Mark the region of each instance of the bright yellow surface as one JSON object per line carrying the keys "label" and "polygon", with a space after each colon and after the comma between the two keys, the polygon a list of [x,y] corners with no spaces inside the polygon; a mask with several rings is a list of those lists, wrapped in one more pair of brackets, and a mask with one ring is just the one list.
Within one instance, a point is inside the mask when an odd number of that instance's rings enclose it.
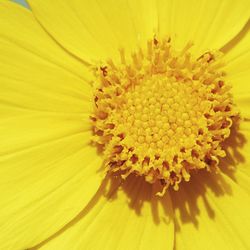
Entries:
{"label": "bright yellow surface", "polygon": [[[249,1],[219,0],[206,1],[166,0],[132,1],[29,0],[35,19],[29,11],[5,0],[0,0],[0,197],[0,249],[27,249],[51,237],[44,245],[44,249],[88,249],[92,250],[107,249],[111,250],[122,249],[160,250],[183,249],[193,250],[208,249],[250,249],[249,232],[249,197],[250,175],[249,148],[250,134],[249,114],[250,94],[249,35],[243,36],[226,51],[226,70],[228,79],[233,86],[233,95],[246,122],[242,122],[240,141],[243,147],[221,164],[237,165],[237,170],[232,173],[224,166],[223,170],[229,177],[224,174],[215,176],[207,174],[195,176],[180,192],[167,194],[159,207],[158,218],[153,218],[157,198],[139,181],[132,181],[124,186],[126,192],[120,187],[104,197],[102,189],[94,196],[102,181],[100,172],[101,160],[96,154],[96,150],[88,145],[91,136],[88,116],[92,111],[92,87],[88,84],[92,77],[87,67],[90,63],[95,65],[110,57],[116,59],[119,47],[132,50],[159,32],[160,36],[171,35],[177,46],[181,46],[191,39],[195,42],[194,53],[201,53],[207,50],[222,48],[242,30],[250,15]],[[144,202],[140,214],[136,209],[142,198]],[[50,237],[71,221],[69,225],[55,236]],[[131,206],[126,203],[131,197],[135,199]]]}
{"label": "bright yellow surface", "polygon": [[53,240],[44,245],[41,249],[49,250],[58,249],[64,250],[69,249],[83,249],[124,250],[153,249],[157,250],[168,249],[173,249],[174,239],[174,231],[173,212],[170,198],[168,193],[163,199],[155,197],[155,192],[150,185],[145,183],[142,179],[129,177],[125,185],[117,190],[118,183],[114,183],[111,187],[106,188],[107,195],[103,198],[102,194],[96,196],[90,207],[88,212],[83,215],[74,225],[68,228],[68,230],[61,234]]}
{"label": "bright yellow surface", "polygon": [[227,71],[227,77],[226,75],[227,80],[231,83],[233,87],[232,91],[234,95],[234,99],[237,105],[239,105],[240,110],[243,117],[250,119],[250,98],[249,100],[250,92],[250,51],[249,47],[250,41],[250,34],[249,30],[250,26],[250,21],[246,27],[243,34],[236,46],[234,47],[226,54],[224,59],[226,63],[225,68],[226,73]]}
{"label": "bright yellow surface", "polygon": [[0,249],[24,249],[38,243],[58,230],[78,213],[91,198],[100,185],[102,178],[97,172],[101,165],[101,161],[96,155],[96,150],[88,145],[91,134],[88,114],[92,109],[90,88],[85,79],[85,67],[55,44],[39,26],[30,12],[21,7],[1,0],[0,5],[0,110],[1,115],[0,124],[0,174],[1,178],[0,185],[1,195],[0,208]]}
{"label": "bright yellow surface", "polygon": [[178,41],[175,42],[180,46],[184,46],[189,39],[194,42],[197,47],[195,50],[197,54],[214,49],[219,49],[232,39],[242,28],[250,17],[250,2],[247,0],[233,1],[235,0],[187,0],[156,0],[158,5],[159,31],[161,35],[169,34]]}
{"label": "bright yellow surface", "polygon": [[[115,173],[120,170],[124,179],[131,174],[142,176],[151,184],[161,181],[162,187],[156,194],[163,196],[168,187],[178,190],[181,181],[189,181],[194,170],[202,170],[215,171],[218,167],[219,159],[226,156],[225,152],[220,146],[229,136],[233,119],[239,115],[234,106],[230,90],[231,86],[225,81],[224,72],[221,68],[221,53],[210,51],[203,55],[198,59],[191,54],[189,49],[193,45],[189,43],[179,52],[173,47],[170,39],[163,40],[155,38],[137,52],[131,55],[131,64],[124,60],[122,64],[109,63],[96,73],[97,89],[94,94],[95,108],[92,116],[94,131],[93,139],[98,145],[102,145],[106,171]],[[125,57],[122,53],[121,60]]]}
{"label": "bright yellow surface", "polygon": [[157,34],[161,36],[171,35],[176,42],[176,45],[182,47],[190,40],[194,42],[197,46],[195,50],[197,54],[213,49],[219,49],[232,39],[241,29],[249,18],[250,12],[250,4],[248,0],[235,1],[233,0],[215,0],[209,1],[203,0],[199,1],[173,0],[121,1],[109,0],[105,1],[97,0],[98,1],[74,0],[70,1],[64,0],[59,1],[53,0],[27,0],[39,21],[43,24],[50,33],[60,44],[73,53],[84,60],[92,59],[97,60],[116,57],[117,48],[122,46],[126,48],[134,49],[138,44],[149,39],[152,35]]}

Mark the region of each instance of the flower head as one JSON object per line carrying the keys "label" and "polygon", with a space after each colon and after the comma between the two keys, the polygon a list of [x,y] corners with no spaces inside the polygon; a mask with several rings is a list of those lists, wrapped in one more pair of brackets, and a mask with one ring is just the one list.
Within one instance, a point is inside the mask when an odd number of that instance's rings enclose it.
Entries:
{"label": "flower head", "polygon": [[111,172],[121,171],[123,179],[131,174],[145,176],[145,180],[150,183],[162,182],[163,190],[159,195],[163,195],[170,184],[177,190],[182,179],[189,181],[191,171],[200,169],[217,170],[219,162],[219,157],[225,157],[225,152],[220,145],[230,134],[230,128],[237,114],[233,109],[233,102],[229,91],[231,86],[224,83],[224,72],[220,71],[221,64],[216,55],[207,52],[194,60],[188,50],[191,44],[187,44],[179,53],[173,51],[170,38],[161,42],[156,39],[149,41],[146,52],[142,50],[132,55],[132,63],[126,63],[123,52],[121,56],[121,65],[117,66],[112,62],[108,62],[106,66],[100,67],[99,79],[100,83],[94,96],[96,108],[94,117],[92,116],[95,136],[94,140],[99,145],[103,146],[106,171]]}
{"label": "flower head", "polygon": [[132,1],[28,0],[31,11],[8,1],[0,1],[0,170],[1,176],[0,249],[112,249],[139,249],[143,250],[160,249],[250,249],[249,232],[249,216],[250,144],[249,123],[250,87],[249,21],[250,7],[247,0],[236,1],[220,0],[209,1],[163,0]]}

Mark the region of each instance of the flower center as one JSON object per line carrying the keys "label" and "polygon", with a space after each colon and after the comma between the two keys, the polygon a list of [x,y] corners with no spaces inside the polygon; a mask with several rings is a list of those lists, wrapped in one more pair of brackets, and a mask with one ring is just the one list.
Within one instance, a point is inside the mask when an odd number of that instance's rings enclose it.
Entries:
{"label": "flower center", "polygon": [[119,172],[124,179],[131,174],[144,176],[146,181],[152,183],[160,182],[163,188],[158,194],[163,195],[170,184],[176,191],[181,180],[189,181],[191,173],[199,169],[218,170],[219,157],[224,157],[225,153],[220,144],[229,136],[233,117],[237,115],[233,109],[232,98],[229,92],[230,88],[224,81],[224,73],[220,69],[220,52],[208,52],[197,58],[193,58],[189,50],[192,44],[187,44],[183,50],[177,51],[172,48],[170,38],[161,41],[154,39],[148,42],[146,49],[141,49],[132,55],[131,59],[126,59],[123,51],[121,49],[121,64],[115,65],[111,60],[97,71],[97,80],[99,85],[95,93],[95,111],[92,117],[94,132],[93,141],[102,147],[105,160],[105,167],[107,172]]}

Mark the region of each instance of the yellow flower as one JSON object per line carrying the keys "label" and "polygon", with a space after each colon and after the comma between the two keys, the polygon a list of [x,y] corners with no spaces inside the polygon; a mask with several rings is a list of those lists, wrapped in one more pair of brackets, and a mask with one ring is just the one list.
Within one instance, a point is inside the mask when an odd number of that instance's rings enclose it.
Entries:
{"label": "yellow flower", "polygon": [[250,45],[249,24],[250,4],[248,0],[233,1],[229,0],[130,0],[126,1],[44,0],[29,0],[31,11],[5,0],[0,0],[0,191],[0,249],[40,249],[65,250],[74,249],[93,250],[106,249],[110,250],[223,249],[250,249],[250,158]]}

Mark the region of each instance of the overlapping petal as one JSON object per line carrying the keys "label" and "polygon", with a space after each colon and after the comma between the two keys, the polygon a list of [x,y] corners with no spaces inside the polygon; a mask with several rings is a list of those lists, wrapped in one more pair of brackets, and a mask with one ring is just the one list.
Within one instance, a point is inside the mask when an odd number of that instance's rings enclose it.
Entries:
{"label": "overlapping petal", "polygon": [[250,34],[249,30],[250,26],[249,22],[242,31],[239,37],[235,37],[236,41],[226,50],[225,55],[225,69],[227,81],[233,86],[232,92],[233,92],[235,101],[238,106],[243,117],[244,118],[250,119],[250,108],[249,110],[250,102]]}
{"label": "overlapping petal", "polygon": [[[152,193],[151,187],[136,179],[121,185],[117,182],[106,195],[103,188],[92,198],[102,179],[100,172],[101,160],[94,149],[89,144],[91,134],[88,114],[92,111],[92,90],[90,84],[92,76],[89,65],[110,58],[116,58],[121,47],[131,50],[156,34],[161,36],[172,35],[177,46],[183,46],[191,39],[195,44],[195,53],[199,54],[212,49],[219,49],[226,46],[226,68],[228,81],[232,83],[234,97],[245,121],[250,119],[249,106],[249,33],[244,34],[232,47],[226,45],[240,32],[248,20],[250,12],[249,1],[245,0],[240,1],[226,0],[201,1],[169,0],[131,1],[29,0],[33,13],[45,30],[42,29],[29,12],[5,1],[0,1],[0,111],[2,119],[0,123],[0,150],[1,176],[0,187],[1,192],[0,211],[1,233],[0,248],[28,248],[42,242],[40,246],[45,249],[171,249],[248,249],[249,208],[249,164],[246,158],[249,151],[249,125],[244,124],[242,153],[238,170],[232,174],[226,169],[225,174],[215,175],[206,173],[195,175],[189,183],[177,193],[171,193],[174,209],[168,193],[161,202]],[[235,166],[238,159],[234,154],[233,162],[223,161],[225,169],[231,162]],[[174,247],[174,237],[173,212],[175,216],[175,224],[176,234]]]}
{"label": "overlapping petal", "polygon": [[60,1],[52,0],[47,1],[41,0],[30,0],[29,3],[33,12],[39,21],[52,36],[64,47],[75,55],[88,62],[95,61],[105,60],[109,58],[115,59],[119,54],[118,50],[121,48],[132,50],[143,40],[151,38],[156,27],[157,18],[155,1],[116,1],[112,0],[104,1],[86,1],[76,0],[68,1],[64,0]]}
{"label": "overlapping petal", "polygon": [[185,184],[177,194],[171,196],[173,201],[176,221],[176,249],[247,249],[250,247],[248,237],[250,216],[248,212],[250,208],[250,197],[248,193],[226,175],[222,174],[216,174],[206,173],[194,176],[191,183]]}
{"label": "overlapping petal", "polygon": [[188,41],[192,41],[195,46],[194,52],[198,54],[198,55],[214,49],[220,49],[238,34],[244,26],[248,20],[250,15],[250,11],[249,1],[245,0],[238,1],[228,0],[213,0],[209,1],[205,0],[198,1],[194,0],[189,1],[183,0],[157,0],[158,4],[159,32],[162,36],[169,35],[173,37],[178,47],[183,47]]}
{"label": "overlapping petal", "polygon": [[135,250],[149,250],[153,249],[160,250],[165,249],[169,250],[173,249],[174,239],[173,213],[171,200],[168,194],[162,199],[155,196],[154,192],[150,184],[146,184],[144,180],[139,178],[131,177],[124,184],[120,186],[119,182],[115,181],[106,189],[106,196],[104,187],[101,191],[89,205],[89,209],[82,212],[78,219],[72,223],[60,233],[49,239],[40,249],[87,249],[91,250],[102,249],[106,250],[111,249],[124,250],[128,249]]}
{"label": "overlapping petal", "polygon": [[100,170],[102,162],[95,149],[89,145],[91,134],[89,119],[89,113],[92,109],[91,98],[91,87],[89,83],[91,74],[85,64],[70,55],[54,42],[39,25],[29,11],[17,5],[7,1],[0,1],[0,112],[1,116],[0,127],[0,188],[1,192],[0,211],[0,249],[26,249],[38,243],[57,231],[72,219],[89,201],[95,193],[103,179]]}

